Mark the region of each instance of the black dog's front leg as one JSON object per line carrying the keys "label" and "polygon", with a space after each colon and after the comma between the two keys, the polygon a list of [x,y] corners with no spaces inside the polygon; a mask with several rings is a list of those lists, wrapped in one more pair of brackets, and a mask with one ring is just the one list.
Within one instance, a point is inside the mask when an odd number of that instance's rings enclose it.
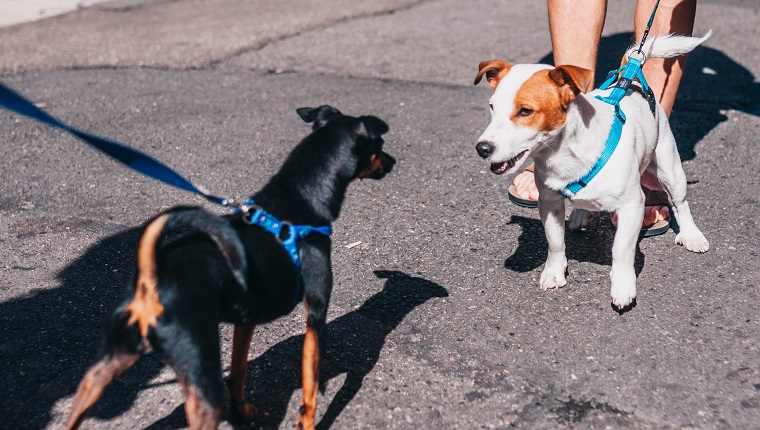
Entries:
{"label": "black dog's front leg", "polygon": [[302,360],[302,375],[303,397],[296,428],[306,430],[314,429],[319,385],[319,377],[320,363],[326,349],[326,317],[332,286],[332,275],[329,251],[329,238],[319,238],[320,246],[304,246],[301,250],[303,265],[304,297],[306,316],[306,330]]}

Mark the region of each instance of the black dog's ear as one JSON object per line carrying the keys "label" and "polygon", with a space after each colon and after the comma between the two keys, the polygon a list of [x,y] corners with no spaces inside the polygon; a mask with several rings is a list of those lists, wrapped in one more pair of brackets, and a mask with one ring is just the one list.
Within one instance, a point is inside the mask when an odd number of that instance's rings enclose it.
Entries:
{"label": "black dog's ear", "polygon": [[357,135],[362,135],[374,139],[378,138],[389,131],[389,126],[382,120],[373,116],[363,116],[359,118],[356,130]]}
{"label": "black dog's ear", "polygon": [[306,107],[297,109],[296,111],[303,120],[308,123],[314,123],[314,128],[318,128],[322,126],[331,118],[341,114],[340,110],[328,105],[323,105],[317,108],[310,108]]}

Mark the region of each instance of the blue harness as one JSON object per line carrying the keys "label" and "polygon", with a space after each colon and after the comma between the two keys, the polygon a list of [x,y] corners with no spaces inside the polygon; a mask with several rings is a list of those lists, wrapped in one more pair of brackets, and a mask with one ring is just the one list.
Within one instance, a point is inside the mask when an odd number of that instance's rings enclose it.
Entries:
{"label": "blue harness", "polygon": [[[304,225],[295,225],[281,221],[254,204],[252,198],[240,203],[232,199],[214,196],[203,189],[203,187],[197,186],[161,162],[143,153],[118,142],[79,130],[58,120],[0,82],[0,107],[4,108],[69,133],[135,171],[169,185],[200,195],[210,201],[223,206],[235,208],[236,212],[243,213],[243,219],[246,223],[260,227],[276,236],[288,253],[296,268],[298,285],[293,305],[297,304],[302,298],[303,288],[301,262],[296,240],[305,238],[312,233],[318,233],[327,236],[331,235],[331,226],[316,227]],[[288,236],[284,240],[281,236],[283,229],[287,229]]]}
{"label": "blue harness", "polygon": [[[303,290],[303,284],[300,254],[297,245],[296,240],[303,239],[313,233],[317,233],[326,236],[330,236],[332,231],[329,225],[317,227],[306,225],[293,225],[286,221],[281,221],[255,204],[253,198],[248,199],[241,204],[241,206],[234,212],[243,214],[243,221],[248,224],[260,227],[274,235],[282,244],[295,266],[297,275],[297,288],[294,298],[293,304],[294,306],[301,301]],[[287,230],[287,237],[282,237],[283,230]]]}
{"label": "blue harness", "polygon": [[569,184],[563,189],[557,191],[566,198],[571,199],[599,173],[609,160],[614,152],[621,138],[623,126],[626,120],[626,116],[620,107],[620,101],[625,97],[632,82],[638,78],[645,96],[653,113],[655,112],[655,101],[651,90],[642,72],[642,62],[636,58],[630,57],[624,66],[609,73],[604,83],[600,86],[600,90],[606,90],[615,85],[610,94],[606,98],[597,94],[596,98],[614,107],[614,114],[613,123],[602,153],[590,171],[578,180]]}

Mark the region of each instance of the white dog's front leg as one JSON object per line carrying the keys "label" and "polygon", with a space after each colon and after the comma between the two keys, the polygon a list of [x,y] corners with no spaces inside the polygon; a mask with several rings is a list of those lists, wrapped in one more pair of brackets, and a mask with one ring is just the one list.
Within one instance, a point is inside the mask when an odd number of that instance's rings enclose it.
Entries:
{"label": "white dog's front leg", "polygon": [[640,206],[636,206],[620,209],[616,212],[618,220],[616,233],[614,239],[612,252],[611,287],[611,294],[612,302],[618,309],[622,309],[631,304],[637,295],[636,284],[636,276],[634,266],[635,251],[639,233],[643,221],[644,209],[643,193]]}
{"label": "white dog's front leg", "polygon": [[565,275],[567,266],[567,261],[565,253],[565,243],[564,238],[565,228],[565,205],[564,198],[556,192],[545,187],[539,187],[539,211],[542,222],[543,223],[548,244],[548,255],[544,270],[542,271],[540,279],[540,285],[543,290],[554,289],[562,287],[567,284]]}

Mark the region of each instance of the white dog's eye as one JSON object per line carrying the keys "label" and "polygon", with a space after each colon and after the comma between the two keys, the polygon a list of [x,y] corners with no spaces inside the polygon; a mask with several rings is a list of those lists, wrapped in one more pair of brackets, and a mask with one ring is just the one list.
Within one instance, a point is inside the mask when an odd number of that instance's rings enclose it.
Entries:
{"label": "white dog's eye", "polygon": [[524,108],[520,108],[518,112],[517,111],[517,116],[524,117],[530,116],[530,115],[534,113],[535,112],[531,109],[527,108],[522,107]]}

